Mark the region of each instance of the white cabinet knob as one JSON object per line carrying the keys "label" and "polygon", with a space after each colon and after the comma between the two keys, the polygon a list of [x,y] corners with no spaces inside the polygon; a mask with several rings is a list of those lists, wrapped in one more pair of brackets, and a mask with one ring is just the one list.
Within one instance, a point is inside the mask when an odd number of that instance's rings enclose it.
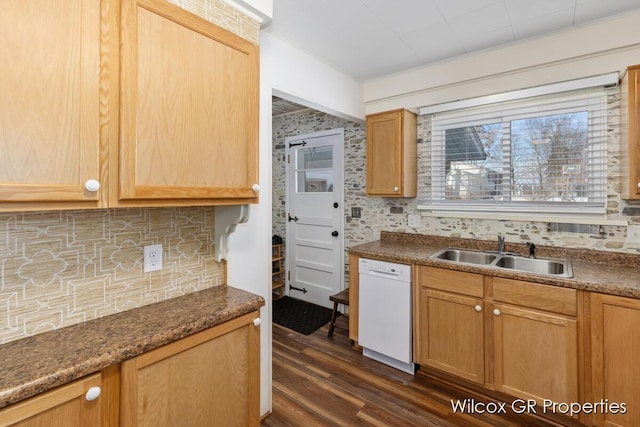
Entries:
{"label": "white cabinet knob", "polygon": [[98,191],[99,187],[100,189],[100,184],[97,180],[91,179],[90,179],[85,182],[85,188],[87,191],[94,192]]}
{"label": "white cabinet knob", "polygon": [[95,387],[91,387],[86,393],[85,397],[87,401],[92,401],[96,399],[100,396],[101,392],[101,388],[96,386]]}
{"label": "white cabinet knob", "polygon": [[254,184],[251,188],[255,193],[258,193],[260,189],[260,186],[258,184]]}
{"label": "white cabinet knob", "polygon": [[259,318],[257,318],[253,320],[253,325],[257,327],[261,325],[261,319]]}
{"label": "white cabinet knob", "polygon": [[398,192],[399,190],[399,186],[398,188],[397,186],[393,188],[394,193],[395,192]]}
{"label": "white cabinet knob", "polygon": [[495,316],[499,316],[501,313],[499,309],[495,309],[494,308],[493,313]]}
{"label": "white cabinet knob", "polygon": [[640,182],[638,182],[637,186],[640,190]]}
{"label": "white cabinet knob", "polygon": [[475,311],[480,312],[482,311],[482,309],[481,305],[477,304],[479,305],[475,305],[475,308],[474,306]]}

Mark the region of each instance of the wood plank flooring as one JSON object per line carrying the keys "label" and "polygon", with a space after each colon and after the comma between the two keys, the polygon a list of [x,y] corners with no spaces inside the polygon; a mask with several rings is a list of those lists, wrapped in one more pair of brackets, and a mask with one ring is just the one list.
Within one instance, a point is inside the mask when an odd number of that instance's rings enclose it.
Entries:
{"label": "wood plank flooring", "polygon": [[472,397],[454,389],[441,382],[420,375],[412,376],[367,358],[352,348],[348,335],[348,316],[339,316],[333,337],[327,337],[328,324],[307,337],[273,323],[273,413],[262,422],[263,426],[477,426],[556,426],[561,424],[549,423],[529,417],[520,419],[511,413],[506,416],[454,414],[451,407],[451,399],[461,399]]}

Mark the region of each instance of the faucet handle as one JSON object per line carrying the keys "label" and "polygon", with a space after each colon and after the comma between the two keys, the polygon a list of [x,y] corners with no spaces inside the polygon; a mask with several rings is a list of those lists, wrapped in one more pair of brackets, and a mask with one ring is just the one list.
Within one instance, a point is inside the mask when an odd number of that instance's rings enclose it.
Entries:
{"label": "faucet handle", "polygon": [[536,246],[535,244],[531,242],[527,242],[526,244],[529,248],[529,255],[531,258],[535,258],[535,252]]}

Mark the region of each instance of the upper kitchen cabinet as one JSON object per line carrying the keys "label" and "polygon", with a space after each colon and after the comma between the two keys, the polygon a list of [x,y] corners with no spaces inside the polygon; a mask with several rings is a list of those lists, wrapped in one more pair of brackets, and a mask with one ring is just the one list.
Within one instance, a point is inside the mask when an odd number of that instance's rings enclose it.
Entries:
{"label": "upper kitchen cabinet", "polygon": [[121,0],[120,65],[120,141],[110,149],[110,206],[200,205],[254,203],[258,201],[258,121],[259,51],[258,46],[178,7],[162,0]]}
{"label": "upper kitchen cabinet", "polygon": [[417,193],[417,129],[416,114],[405,110],[401,109],[387,112],[368,115],[366,119],[366,136],[367,140],[366,159],[366,189],[367,195],[389,197],[415,197]]}
{"label": "upper kitchen cabinet", "polygon": [[[106,147],[108,134],[102,131],[107,120],[108,62],[102,53],[108,51],[106,40],[101,38],[101,0],[63,0],[54,2],[30,0],[17,1],[3,2],[0,18],[0,61],[3,65],[0,74],[0,197],[0,211],[45,209],[89,208],[106,207]],[[109,31],[106,23],[102,22],[103,33]]]}
{"label": "upper kitchen cabinet", "polygon": [[628,126],[622,126],[622,133],[621,144],[623,156],[622,167],[623,171],[622,184],[622,194],[625,199],[640,200],[640,65],[636,65],[628,67],[626,75],[623,79],[621,91],[622,100],[621,104],[625,110],[622,115],[622,120],[628,120]]}

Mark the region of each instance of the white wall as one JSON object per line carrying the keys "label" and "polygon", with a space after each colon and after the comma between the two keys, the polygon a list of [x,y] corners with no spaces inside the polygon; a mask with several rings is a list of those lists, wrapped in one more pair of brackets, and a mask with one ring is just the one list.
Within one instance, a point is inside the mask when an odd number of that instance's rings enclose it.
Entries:
{"label": "white wall", "polygon": [[260,38],[261,48],[269,50],[269,62],[274,71],[272,84],[273,94],[332,115],[348,120],[363,121],[365,116],[362,100],[362,89],[361,84],[351,77],[331,67],[268,33],[262,32]]}
{"label": "white wall", "polygon": [[591,24],[577,27],[547,36],[514,43],[507,46],[469,55],[427,66],[368,81],[363,84],[363,95],[367,114],[399,108],[413,108],[547,84],[623,70],[629,65],[640,64],[640,12],[635,12]]}
{"label": "white wall", "polygon": [[[271,158],[271,96],[269,68],[261,65],[260,86],[259,170],[259,204],[251,206],[248,223],[238,225],[235,232],[230,235],[228,245],[227,283],[231,286],[249,291],[264,297],[266,303],[261,312],[260,390],[260,412],[262,416],[271,411],[271,266]],[[264,60],[266,50],[261,46],[261,64]]]}
{"label": "white wall", "polygon": [[271,410],[271,262],[272,182],[271,178],[272,124],[271,95],[275,93],[308,105],[317,105],[319,109],[331,111],[335,115],[362,120],[364,113],[359,82],[321,63],[278,39],[263,33],[261,37],[260,106],[260,136],[259,165],[260,204],[250,206],[250,216],[247,223],[239,225],[234,233],[229,236],[228,273],[228,284],[264,296],[267,305],[261,309],[262,324],[261,329],[261,415]]}

